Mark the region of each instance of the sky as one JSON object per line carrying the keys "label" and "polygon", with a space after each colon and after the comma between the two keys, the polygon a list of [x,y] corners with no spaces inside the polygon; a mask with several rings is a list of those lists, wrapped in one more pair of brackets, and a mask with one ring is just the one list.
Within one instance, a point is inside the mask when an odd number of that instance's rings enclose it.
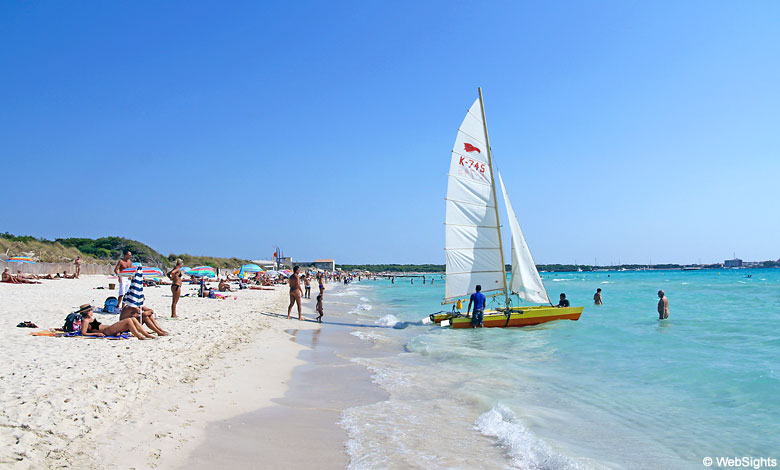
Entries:
{"label": "sky", "polygon": [[735,255],[748,261],[780,258],[780,187],[780,2],[680,1],[589,1],[561,2],[200,2],[0,2],[0,173],[3,177],[0,231],[48,238],[122,236],[142,241],[162,253],[269,259],[277,244],[293,259],[335,258],[337,263],[444,263],[444,199],[451,151],[459,124],[482,86],[495,166],[500,169],[536,263],[715,263]]}

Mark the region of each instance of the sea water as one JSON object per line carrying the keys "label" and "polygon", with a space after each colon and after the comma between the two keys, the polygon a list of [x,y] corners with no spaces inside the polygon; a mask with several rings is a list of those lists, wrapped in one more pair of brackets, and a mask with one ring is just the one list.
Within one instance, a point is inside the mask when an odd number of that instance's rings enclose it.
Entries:
{"label": "sea water", "polygon": [[[371,369],[374,381],[389,393],[389,400],[344,410],[340,423],[349,433],[350,468],[470,468],[572,469],[605,468],[701,468],[704,457],[773,458],[780,462],[780,269],[736,270],[658,271],[542,274],[551,299],[565,291],[573,306],[586,307],[579,321],[559,321],[526,328],[460,330],[420,324],[419,320],[440,309],[445,283],[437,274],[423,279],[365,280],[326,297],[326,306],[353,319],[352,334],[366,341],[366,355],[351,359]],[[670,303],[670,319],[658,321],[657,290],[664,289]],[[595,306],[592,299],[596,288],[602,288],[604,306]]]}

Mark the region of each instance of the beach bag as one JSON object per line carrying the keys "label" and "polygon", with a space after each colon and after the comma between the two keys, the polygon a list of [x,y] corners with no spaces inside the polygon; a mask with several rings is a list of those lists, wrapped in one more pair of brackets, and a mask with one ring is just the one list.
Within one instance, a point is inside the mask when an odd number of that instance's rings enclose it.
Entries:
{"label": "beach bag", "polygon": [[64,325],[62,329],[66,332],[77,332],[81,330],[82,317],[81,313],[71,313],[66,317]]}
{"label": "beach bag", "polygon": [[105,301],[104,305],[103,312],[108,313],[119,313],[119,308],[118,298],[111,296],[113,297],[108,297]]}

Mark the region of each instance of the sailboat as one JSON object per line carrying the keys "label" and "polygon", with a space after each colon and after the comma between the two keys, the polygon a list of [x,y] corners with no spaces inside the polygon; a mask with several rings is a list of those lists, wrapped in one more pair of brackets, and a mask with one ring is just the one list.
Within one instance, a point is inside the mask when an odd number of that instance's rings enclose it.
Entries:
{"label": "sailboat", "polygon": [[[481,89],[479,96],[467,113],[458,131],[452,154],[446,202],[445,241],[446,263],[445,294],[442,304],[461,304],[480,284],[486,297],[498,298],[502,306],[484,312],[483,327],[522,327],[561,319],[578,320],[584,307],[553,307],[540,277],[515,214],[502,178],[498,174],[512,236],[511,243],[512,262],[511,277],[507,279],[495,181]],[[452,312],[430,315],[431,321],[455,328],[471,328],[471,319],[453,308]],[[543,305],[523,306],[511,306],[513,294],[528,302]]]}

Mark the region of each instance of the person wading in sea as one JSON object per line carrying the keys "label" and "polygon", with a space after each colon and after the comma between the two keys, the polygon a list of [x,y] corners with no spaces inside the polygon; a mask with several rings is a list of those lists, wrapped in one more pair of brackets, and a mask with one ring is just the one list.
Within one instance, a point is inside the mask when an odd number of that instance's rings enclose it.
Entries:
{"label": "person wading in sea", "polygon": [[298,277],[299,266],[294,266],[293,273],[288,279],[288,283],[290,290],[290,303],[288,309],[288,320],[290,316],[293,307],[297,302],[298,316],[299,320],[303,320],[301,306],[301,300],[302,292],[299,275]]}
{"label": "person wading in sea", "polygon": [[470,296],[469,304],[467,308],[467,314],[471,311],[473,303],[474,309],[471,322],[472,324],[472,328],[483,327],[483,320],[486,297],[481,291],[481,285],[476,285],[476,292]]}
{"label": "person wading in sea", "polygon": [[597,288],[597,290],[593,297],[595,306],[596,305],[603,305],[602,299],[601,288]]}
{"label": "person wading in sea", "polygon": [[659,320],[668,319],[669,315],[669,301],[665,294],[663,290],[659,290],[658,293],[659,300],[657,309],[659,314]]}

